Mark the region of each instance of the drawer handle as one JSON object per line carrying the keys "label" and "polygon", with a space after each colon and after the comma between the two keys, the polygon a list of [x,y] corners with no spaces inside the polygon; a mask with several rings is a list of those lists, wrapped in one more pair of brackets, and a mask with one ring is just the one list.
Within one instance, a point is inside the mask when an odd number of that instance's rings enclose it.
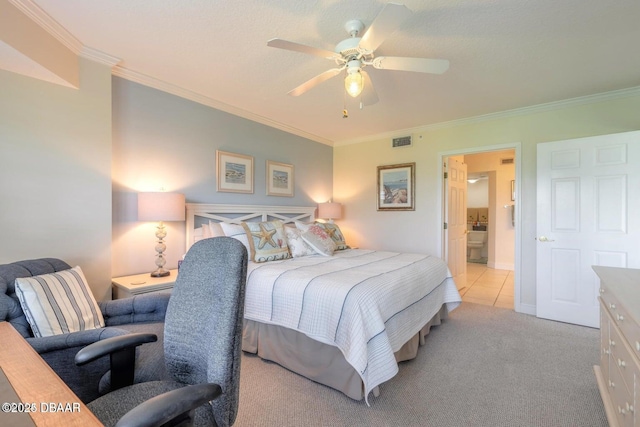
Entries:
{"label": "drawer handle", "polygon": [[628,412],[634,412],[634,410],[633,405],[630,405],[627,401],[626,403],[626,408]]}
{"label": "drawer handle", "polygon": [[624,360],[618,359],[618,366],[621,367],[626,367],[626,364]]}
{"label": "drawer handle", "polygon": [[615,347],[615,345],[616,345],[614,340],[610,340],[609,342],[610,346]]}
{"label": "drawer handle", "polygon": [[613,381],[609,380],[609,385],[611,388],[615,388],[615,383]]}
{"label": "drawer handle", "polygon": [[640,352],[640,342],[637,341],[635,342],[636,350]]}
{"label": "drawer handle", "polygon": [[612,303],[610,303],[609,306],[610,309],[616,309],[616,305]]}
{"label": "drawer handle", "polygon": [[618,321],[622,321],[624,320],[624,316],[622,315],[616,315]]}
{"label": "drawer handle", "polygon": [[618,406],[618,412],[623,415],[626,415],[626,410],[620,406]]}
{"label": "drawer handle", "polygon": [[599,291],[602,295],[603,294],[605,293],[605,290],[602,288],[600,288]]}
{"label": "drawer handle", "polygon": [[607,355],[611,354],[610,353],[610,350],[606,349],[603,349],[603,353]]}

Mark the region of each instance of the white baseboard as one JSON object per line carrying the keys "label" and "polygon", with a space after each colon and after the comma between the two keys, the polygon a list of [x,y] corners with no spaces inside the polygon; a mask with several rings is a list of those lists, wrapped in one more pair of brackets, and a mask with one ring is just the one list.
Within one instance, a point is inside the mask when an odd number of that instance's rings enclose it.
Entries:
{"label": "white baseboard", "polygon": [[516,304],[515,306],[515,310],[516,312],[535,316],[536,314],[536,306],[534,305],[528,304],[524,304],[520,303],[522,304]]}

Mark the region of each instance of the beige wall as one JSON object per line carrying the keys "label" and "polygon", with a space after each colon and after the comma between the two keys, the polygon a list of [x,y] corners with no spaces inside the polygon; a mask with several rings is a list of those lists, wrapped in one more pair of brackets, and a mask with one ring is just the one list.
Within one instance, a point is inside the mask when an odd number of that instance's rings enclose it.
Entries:
{"label": "beige wall", "polygon": [[71,264],[81,266],[97,299],[110,298],[111,250],[111,72],[109,67],[80,59],[80,89],[74,89],[0,70],[0,182],[0,263],[43,257],[61,258]]}
{"label": "beige wall", "polygon": [[[536,197],[536,144],[543,142],[636,130],[640,129],[640,95],[631,95],[588,104],[572,105],[547,111],[437,128],[415,133],[413,147],[392,149],[390,139],[378,140],[334,148],[334,200],[344,204],[344,218],[338,223],[344,230],[349,244],[362,247],[430,253],[441,257],[442,227],[440,162],[442,153],[454,154],[480,150],[484,147],[519,146],[521,163],[519,184],[520,194],[521,244],[520,251],[522,264],[516,274],[516,310],[535,313],[536,289],[535,277]],[[416,161],[416,210],[409,212],[376,212],[376,166]]]}

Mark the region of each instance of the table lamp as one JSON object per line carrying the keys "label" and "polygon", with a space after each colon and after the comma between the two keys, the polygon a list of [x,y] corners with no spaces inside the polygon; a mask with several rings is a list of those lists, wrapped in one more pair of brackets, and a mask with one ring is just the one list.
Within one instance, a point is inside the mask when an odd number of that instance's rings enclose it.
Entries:
{"label": "table lamp", "polygon": [[333,223],[333,219],[340,219],[342,215],[341,216],[342,211],[342,207],[340,203],[332,202],[327,202],[318,204],[318,217],[322,219],[328,219],[329,223]]}
{"label": "table lamp", "polygon": [[185,198],[184,194],[161,192],[138,193],[138,221],[159,221],[155,235],[158,239],[155,248],[157,253],[155,262],[157,269],[149,275],[153,277],[164,277],[170,275],[169,271],[163,268],[166,262],[164,255],[166,247],[164,240],[167,233],[163,221],[185,221]]}

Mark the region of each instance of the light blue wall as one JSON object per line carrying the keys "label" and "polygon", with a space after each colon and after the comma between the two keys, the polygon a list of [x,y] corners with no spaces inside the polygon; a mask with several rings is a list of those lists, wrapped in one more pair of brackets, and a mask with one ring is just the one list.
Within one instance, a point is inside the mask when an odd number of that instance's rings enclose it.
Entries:
{"label": "light blue wall", "polygon": [[[311,206],[332,197],[333,177],[333,147],[312,141],[151,88],[117,77],[113,77],[113,198],[114,204],[113,227],[114,238],[113,275],[121,275],[144,272],[154,265],[153,232],[136,221],[136,193],[142,191],[157,191],[161,188],[185,194],[187,202],[206,203]],[[225,193],[216,191],[216,149],[254,157],[254,194]],[[294,165],[294,197],[267,196],[265,180],[267,160]],[[169,232],[167,239],[167,266],[174,269],[184,250],[184,223],[168,224]]]}

